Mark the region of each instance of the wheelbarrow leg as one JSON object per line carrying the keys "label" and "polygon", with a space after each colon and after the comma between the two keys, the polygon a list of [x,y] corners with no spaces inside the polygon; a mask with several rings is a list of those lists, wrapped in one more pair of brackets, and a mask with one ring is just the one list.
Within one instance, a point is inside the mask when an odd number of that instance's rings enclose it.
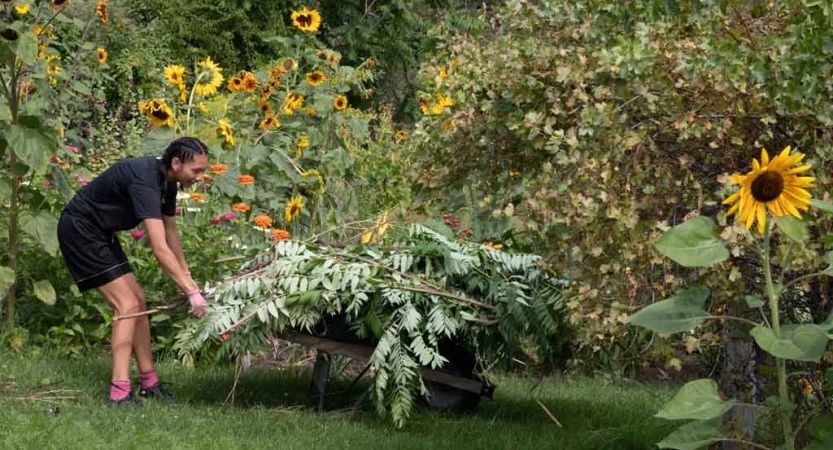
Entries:
{"label": "wheelbarrow leg", "polygon": [[319,398],[318,407],[320,413],[324,411],[326,392],[330,374],[331,360],[330,356],[328,353],[321,351],[317,351],[317,355],[313,370],[312,387],[314,387],[318,393]]}

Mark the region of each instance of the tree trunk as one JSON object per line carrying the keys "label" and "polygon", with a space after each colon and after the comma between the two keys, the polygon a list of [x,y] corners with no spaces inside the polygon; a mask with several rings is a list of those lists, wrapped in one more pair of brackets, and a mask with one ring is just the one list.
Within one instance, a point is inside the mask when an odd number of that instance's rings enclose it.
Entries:
{"label": "tree trunk", "polygon": [[[744,326],[734,321],[726,321],[723,325],[723,339],[725,343],[724,363],[720,379],[721,390],[724,395],[742,402],[752,404],[757,396],[758,386],[756,382],[756,352],[754,343]],[[729,428],[728,436],[732,438],[747,441],[754,441],[756,416],[755,409],[750,406],[736,406],[724,416],[724,422]],[[746,450],[749,446],[731,442],[723,442],[723,450]]]}

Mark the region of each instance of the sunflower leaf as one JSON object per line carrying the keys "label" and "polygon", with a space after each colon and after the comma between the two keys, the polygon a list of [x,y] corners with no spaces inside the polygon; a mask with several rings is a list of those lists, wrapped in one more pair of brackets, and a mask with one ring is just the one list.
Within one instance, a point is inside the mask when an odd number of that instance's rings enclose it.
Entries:
{"label": "sunflower leaf", "polygon": [[683,386],[655,417],[670,420],[709,420],[722,416],[734,406],[735,400],[723,401],[720,397],[717,383],[709,379],[702,379],[690,382]]}
{"label": "sunflower leaf", "polygon": [[825,212],[833,214],[833,204],[829,203],[816,199],[811,199],[810,201],[812,206],[816,208]]}
{"label": "sunflower leaf", "polygon": [[779,217],[775,217],[775,221],[779,229],[788,237],[797,243],[801,243],[805,242],[809,235],[806,224],[799,219],[793,216],[783,216]]}
{"label": "sunflower leaf", "polygon": [[700,267],[709,266],[727,260],[730,252],[716,234],[714,222],[709,218],[701,216],[697,216],[665,232],[655,244],[656,248],[663,254],[678,263],[686,267]]}
{"label": "sunflower leaf", "polygon": [[709,288],[702,286],[695,286],[674,296],[646,307],[628,318],[628,322],[633,325],[640,326],[661,333],[673,333],[691,330],[702,324],[709,315],[703,307],[706,300],[710,294]]}
{"label": "sunflower leaf", "polygon": [[690,423],[678,429],[657,444],[659,448],[664,449],[689,450],[696,450],[707,447],[708,445],[725,440],[719,429],[720,420],[712,420],[710,421],[698,421]]}
{"label": "sunflower leaf", "polygon": [[823,328],[817,325],[808,324],[804,325],[787,325],[781,327],[781,338],[777,337],[771,328],[758,326],[753,329],[750,333],[760,348],[774,356],[790,360],[818,362],[824,353],[828,342],[828,337]]}

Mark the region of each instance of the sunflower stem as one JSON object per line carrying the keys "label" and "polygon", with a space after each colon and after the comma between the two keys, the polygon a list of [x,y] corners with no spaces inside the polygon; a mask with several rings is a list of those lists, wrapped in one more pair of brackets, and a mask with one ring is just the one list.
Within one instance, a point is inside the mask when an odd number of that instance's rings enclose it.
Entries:
{"label": "sunflower stem", "polygon": [[[776,338],[781,339],[779,302],[780,292],[776,292],[773,282],[770,257],[770,251],[771,223],[768,222],[765,227],[764,242],[761,254],[762,264],[766,282],[766,293],[769,300],[771,312],[771,325]],[[790,401],[787,385],[786,362],[784,359],[776,357],[776,362],[780,404],[779,410],[781,417],[785,442],[783,447],[787,450],[795,450],[795,437],[792,430]]]}

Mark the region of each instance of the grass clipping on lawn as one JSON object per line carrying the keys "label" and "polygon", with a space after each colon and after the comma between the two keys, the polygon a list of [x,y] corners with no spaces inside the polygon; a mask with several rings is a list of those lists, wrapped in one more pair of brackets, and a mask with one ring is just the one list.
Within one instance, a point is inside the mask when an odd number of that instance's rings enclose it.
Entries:
{"label": "grass clipping on lawn", "polygon": [[506,356],[508,349],[521,341],[532,344],[542,351],[563,337],[565,328],[561,280],[541,267],[539,255],[513,254],[475,243],[457,241],[423,225],[414,224],[393,235],[389,245],[337,248],[284,240],[242,268],[241,272],[217,285],[210,293],[215,299],[203,320],[190,322],[177,334],[175,348],[186,365],[200,352],[214,352],[215,357],[240,354],[260,346],[269,337],[289,329],[312,333],[325,316],[342,316],[358,336],[378,341],[370,362],[374,370],[373,398],[380,415],[390,414],[396,426],[402,426],[409,416],[416,396],[426,392],[418,371],[419,367],[441,368],[446,361],[437,349],[440,341],[460,339],[483,354]]}

